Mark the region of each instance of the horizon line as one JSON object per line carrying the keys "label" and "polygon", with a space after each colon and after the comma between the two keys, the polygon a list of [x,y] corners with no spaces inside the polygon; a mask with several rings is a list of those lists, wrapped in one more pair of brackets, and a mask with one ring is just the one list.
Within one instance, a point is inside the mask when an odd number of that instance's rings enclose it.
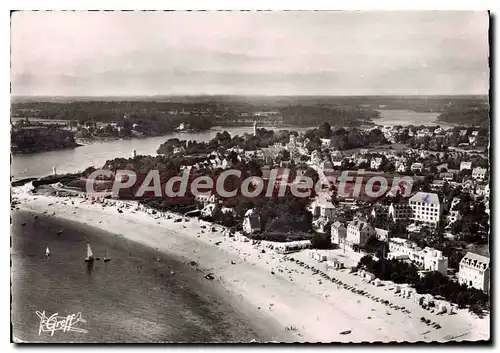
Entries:
{"label": "horizon line", "polygon": [[380,94],[352,95],[306,94],[300,94],[296,95],[292,94],[277,94],[275,95],[259,94],[191,94],[185,93],[187,94],[159,94],[139,95],[141,94],[133,95],[40,95],[18,94],[10,94],[11,97],[53,97],[76,98],[88,98],[111,97],[216,97],[220,96],[227,97],[463,97],[467,96],[484,97],[488,97],[489,93],[478,94],[469,93],[449,94],[445,93],[441,94]]}

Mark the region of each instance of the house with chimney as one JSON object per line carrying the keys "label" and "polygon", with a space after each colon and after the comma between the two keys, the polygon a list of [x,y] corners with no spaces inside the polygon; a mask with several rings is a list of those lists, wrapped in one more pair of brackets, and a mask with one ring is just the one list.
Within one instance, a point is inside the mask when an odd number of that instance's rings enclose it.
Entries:
{"label": "house with chimney", "polygon": [[376,236],[376,232],[374,228],[368,223],[360,219],[356,219],[350,222],[349,222],[347,227],[345,241],[346,245],[352,248],[352,247],[356,246],[363,247],[371,236]]}

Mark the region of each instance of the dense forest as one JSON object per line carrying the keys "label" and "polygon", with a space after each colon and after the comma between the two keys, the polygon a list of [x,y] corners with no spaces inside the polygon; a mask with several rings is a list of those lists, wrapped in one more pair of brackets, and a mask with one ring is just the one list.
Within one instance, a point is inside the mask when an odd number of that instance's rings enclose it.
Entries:
{"label": "dense forest", "polygon": [[348,109],[324,106],[311,106],[295,105],[283,107],[279,110],[284,122],[286,125],[305,126],[316,126],[326,122],[333,126],[359,126],[365,124],[372,124],[371,119],[379,118],[380,114],[378,111],[357,109],[354,108]]}
{"label": "dense forest", "polygon": [[20,153],[28,153],[57,150],[58,149],[75,147],[80,146],[75,142],[73,133],[52,127],[35,127],[37,128],[15,129],[11,130],[11,152],[15,154]]}
{"label": "dense forest", "polygon": [[31,118],[76,121],[81,123],[98,122],[109,123],[113,122],[124,125],[131,125],[135,124],[145,127],[146,135],[156,135],[172,131],[182,123],[187,124],[194,130],[208,130],[212,125],[217,108],[213,103],[196,103],[188,104],[161,102],[119,101],[75,101],[73,102],[35,102],[13,103],[11,109],[11,117],[22,117]]}
{"label": "dense forest", "polygon": [[464,104],[462,105],[457,105],[450,107],[446,109],[438,116],[438,120],[444,122],[457,124],[469,126],[478,126],[488,128],[490,119],[489,116],[489,108],[486,104],[478,105],[470,105]]}

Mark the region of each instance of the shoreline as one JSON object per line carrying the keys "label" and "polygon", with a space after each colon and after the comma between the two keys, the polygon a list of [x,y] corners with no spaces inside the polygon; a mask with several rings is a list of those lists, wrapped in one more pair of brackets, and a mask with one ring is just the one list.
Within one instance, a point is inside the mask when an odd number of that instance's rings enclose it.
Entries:
{"label": "shoreline", "polygon": [[[37,195],[21,192],[19,188],[13,195],[20,201],[19,208],[31,212],[52,214],[56,217],[75,221],[93,226],[125,237],[178,258],[185,263],[196,261],[203,274],[213,273],[215,282],[234,300],[235,306],[250,315],[257,315],[284,334],[276,340],[287,342],[402,342],[464,340],[489,340],[489,317],[483,320],[472,317],[467,311],[460,311],[454,316],[431,316],[444,327],[440,330],[430,329],[419,321],[420,311],[402,298],[395,298],[388,288],[376,288],[368,284],[363,284],[360,278],[343,271],[333,271],[335,277],[355,286],[388,298],[391,302],[404,301],[405,306],[412,309],[412,315],[407,315],[396,311],[390,312],[385,306],[371,302],[367,298],[350,293],[333,283],[323,283],[294,263],[286,261],[272,250],[224,236],[220,225],[215,225],[217,232],[209,232],[209,228],[201,229],[202,224],[206,226],[210,224],[193,218],[186,222],[173,222],[179,215],[167,219],[141,211],[123,208],[123,213],[117,213],[117,206],[105,206],[80,199]],[[307,250],[291,255],[318,268],[323,266],[309,258]],[[339,334],[346,330],[352,331],[346,335]],[[421,310],[429,318],[429,313]]]}
{"label": "shoreline", "polygon": [[[32,213],[22,210],[12,212],[13,268],[12,296],[14,335],[24,340],[42,340],[46,342],[78,342],[82,343],[113,342],[145,343],[152,342],[216,343],[233,342],[268,342],[275,339],[273,333],[278,331],[266,321],[247,308],[239,298],[232,298],[216,281],[207,281],[197,268],[165,253],[89,225],[41,213],[36,220]],[[61,309],[67,312],[81,312],[92,326],[87,335],[70,335],[38,336],[33,307],[54,312]],[[86,295],[83,290],[80,304],[73,302],[75,288],[85,283],[85,275],[80,278],[77,274],[84,257],[86,243],[90,244],[96,254],[101,254],[105,248],[112,256],[111,267],[98,260],[93,267],[94,277],[92,282],[98,286]],[[49,246],[54,255],[51,275],[47,274],[43,252],[37,256],[37,247],[26,248],[31,241],[40,243],[38,239],[28,240],[31,234],[42,240],[38,249]],[[60,285],[53,289],[52,294],[62,298],[55,303],[43,292],[39,292],[40,273],[44,273],[43,278],[54,285],[62,275]],[[107,319],[102,319],[101,313],[125,324],[114,323],[109,334],[104,335],[96,330],[107,327]],[[136,331],[132,322],[156,326],[151,333]],[[109,286],[115,286],[116,291],[99,288],[104,276],[111,276]],[[190,322],[196,323],[205,334],[190,336]],[[41,266],[40,272],[31,267],[34,260]],[[126,296],[121,294],[124,288],[131,288]],[[56,230],[63,230],[62,235],[52,236]],[[61,263],[67,265],[59,271]],[[67,246],[68,253],[61,254]],[[72,254],[73,260],[69,259],[68,252]],[[152,312],[145,311],[151,306]],[[18,234],[21,239],[14,239]],[[103,294],[102,298],[95,293]]]}

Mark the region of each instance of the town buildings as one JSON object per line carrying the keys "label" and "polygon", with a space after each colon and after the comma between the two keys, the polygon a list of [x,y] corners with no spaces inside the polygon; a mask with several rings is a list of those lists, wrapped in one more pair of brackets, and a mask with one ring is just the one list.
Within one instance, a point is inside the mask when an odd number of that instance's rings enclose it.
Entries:
{"label": "town buildings", "polygon": [[423,164],[421,163],[416,162],[411,165],[410,170],[413,172],[422,172],[423,168]]}
{"label": "town buildings", "polygon": [[363,247],[371,236],[376,236],[376,231],[371,225],[366,222],[357,219],[348,223],[347,231],[346,232],[345,242],[347,246],[352,247],[356,245],[360,247]]}
{"label": "town buildings", "polygon": [[380,167],[382,163],[382,158],[378,157],[377,158],[373,158],[370,163],[370,168],[373,170],[378,170]]}
{"label": "town buildings", "polygon": [[417,244],[409,240],[400,238],[391,238],[389,241],[389,250],[388,259],[408,259],[417,266],[427,271],[436,271],[446,275],[448,267],[448,258],[442,255],[441,251],[428,247],[422,249],[417,246]]}
{"label": "town buildings", "polygon": [[472,162],[461,162],[460,165],[460,171],[467,169],[472,169]]}
{"label": "town buildings", "polygon": [[459,272],[458,275],[459,283],[487,292],[489,292],[490,272],[490,259],[484,256],[470,252],[468,252],[462,259],[460,262]]}
{"label": "town buildings", "polygon": [[437,225],[440,220],[442,212],[442,207],[441,203],[437,194],[433,193],[418,192],[409,199],[409,204],[412,209],[412,215],[411,219],[415,221],[432,225]]}
{"label": "town buildings", "polygon": [[345,240],[347,234],[347,230],[345,226],[341,222],[337,221],[331,225],[331,242],[334,244],[339,244]]}
{"label": "town buildings", "polygon": [[487,170],[486,168],[477,167],[472,170],[472,178],[476,179],[477,180],[484,180],[486,176]]}
{"label": "town buildings", "polygon": [[410,206],[408,202],[409,201],[402,200],[398,203],[393,203],[389,206],[388,215],[394,220],[392,221],[403,220],[407,220],[411,218],[413,214],[412,208]]}

